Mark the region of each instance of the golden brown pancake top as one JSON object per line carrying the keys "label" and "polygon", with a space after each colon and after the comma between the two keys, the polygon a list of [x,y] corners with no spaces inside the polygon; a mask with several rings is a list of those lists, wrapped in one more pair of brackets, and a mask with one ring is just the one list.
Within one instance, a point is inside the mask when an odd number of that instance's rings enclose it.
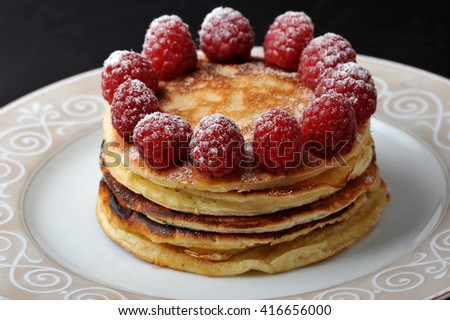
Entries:
{"label": "golden brown pancake top", "polygon": [[194,128],[203,116],[217,113],[221,113],[232,119],[237,123],[246,139],[252,139],[253,131],[256,120],[263,112],[275,108],[283,109],[297,118],[314,97],[313,91],[305,86],[298,78],[297,73],[290,73],[266,66],[264,62],[256,59],[240,64],[212,64],[201,59],[198,69],[186,76],[167,82],[161,82],[157,94],[162,111],[178,115],[184,118]]}

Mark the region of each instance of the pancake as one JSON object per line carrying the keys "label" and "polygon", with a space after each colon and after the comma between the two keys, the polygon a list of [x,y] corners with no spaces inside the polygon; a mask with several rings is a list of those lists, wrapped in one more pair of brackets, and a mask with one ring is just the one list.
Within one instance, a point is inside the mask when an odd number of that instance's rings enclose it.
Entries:
{"label": "pancake", "polygon": [[121,163],[108,167],[105,154],[101,153],[101,165],[104,169],[109,171],[114,178],[129,189],[141,195],[154,202],[170,209],[179,211],[212,215],[259,215],[278,211],[311,203],[334,193],[345,186],[347,182],[354,179],[363,174],[370,164],[373,157],[373,150],[370,142],[364,148],[364,153],[350,165],[332,168],[319,174],[312,178],[289,185],[245,192],[230,191],[226,192],[213,192],[197,190],[192,190],[186,187],[182,188],[172,188],[160,185],[134,172]]}
{"label": "pancake", "polygon": [[[380,181],[377,177],[367,191],[360,195],[352,202],[346,206],[342,207],[337,206],[340,210],[336,212],[330,211],[323,218],[314,220],[277,231],[255,233],[257,232],[237,233],[221,233],[210,231],[201,231],[178,227],[171,225],[158,223],[142,214],[129,208],[123,208],[117,201],[113,194],[109,192],[101,197],[108,200],[111,205],[112,210],[121,221],[124,224],[131,230],[139,232],[153,242],[160,243],[167,243],[188,248],[197,248],[211,250],[223,250],[242,249],[263,244],[274,244],[292,240],[300,235],[306,234],[315,229],[347,219],[358,212],[359,208],[368,200],[367,193],[369,190],[378,189],[380,185]],[[107,189],[106,185],[102,183],[101,194],[105,193],[103,188]],[[281,217],[287,212],[278,212]],[[333,202],[331,199],[328,203],[325,200],[325,204],[329,204]],[[301,213],[302,209],[301,207],[296,210]],[[309,214],[314,216],[314,212],[309,212]],[[322,207],[322,211],[327,209]],[[334,201],[339,203],[338,199]]]}
{"label": "pancake", "polygon": [[97,205],[97,218],[104,231],[111,239],[136,256],[142,259],[157,265],[188,272],[211,276],[230,276],[245,273],[251,270],[256,270],[268,273],[278,273],[318,262],[333,256],[342,250],[350,246],[362,238],[371,230],[378,220],[387,199],[386,185],[381,181],[380,187],[372,190],[367,194],[367,199],[351,217],[338,223],[330,224],[293,239],[273,245],[268,244],[254,247],[237,253],[223,261],[217,261],[199,258],[189,254],[187,248],[165,243],[156,243],[150,240],[139,231],[130,226],[113,213],[109,204],[109,196],[103,183],[100,189]]}
{"label": "pancake", "polygon": [[221,178],[204,176],[188,162],[162,170],[149,167],[140,155],[135,145],[124,140],[112,126],[110,110],[106,111],[103,123],[104,139],[100,154],[100,166],[103,174],[97,201],[97,218],[105,233],[114,241],[136,256],[154,264],[184,271],[213,276],[229,276],[257,270],[269,273],[277,273],[318,262],[330,257],[361,239],[377,222],[388,198],[387,187],[379,175],[369,120],[357,128],[356,142],[348,154],[324,160],[304,151],[300,166],[284,172],[265,172],[252,162],[251,146],[255,122],[263,112],[276,108],[284,110],[297,119],[314,97],[313,91],[300,82],[297,73],[284,72],[266,65],[260,58],[254,56],[247,62],[239,64],[211,64],[200,53],[198,67],[190,73],[170,81],[160,81],[156,94],[162,111],[180,116],[194,128],[203,116],[219,112],[235,121],[245,138],[244,160],[233,174]]}
{"label": "pancake", "polygon": [[179,115],[194,127],[204,116],[216,113],[220,113],[236,121],[246,141],[253,138],[253,131],[256,120],[263,112],[275,108],[281,108],[296,117],[300,116],[303,110],[314,97],[313,90],[300,83],[296,73],[286,72],[266,65],[262,59],[254,56],[247,62],[236,64],[225,64],[211,63],[201,55],[196,69],[188,75],[170,81],[160,82],[157,93],[157,97],[160,103],[160,109],[164,112]]}
{"label": "pancake", "polygon": [[[298,118],[304,108],[314,97],[312,91],[299,81],[296,74],[279,71],[266,66],[263,62],[256,60],[241,64],[212,64],[201,60],[198,68],[190,74],[168,82],[161,82],[157,94],[160,99],[160,107],[162,111],[182,116],[194,128],[203,115],[213,110],[224,114],[236,122],[248,143],[253,139],[254,124],[259,116],[265,111],[275,108],[281,109]],[[171,188],[217,192],[261,190],[276,187],[289,185],[309,179],[330,169],[340,167],[344,165],[355,166],[355,162],[368,160],[360,156],[368,145],[373,143],[370,133],[370,121],[359,126],[355,145],[349,154],[326,161],[310,153],[302,158],[302,163],[298,168],[275,174],[263,171],[253,167],[242,166],[234,174],[220,178],[206,176],[200,173],[188,163],[162,170],[154,169],[146,165],[135,146],[124,141],[111,124],[109,109],[105,114],[104,123],[104,152],[109,166],[125,165],[128,170],[158,185]]]}
{"label": "pancake", "polygon": [[280,211],[274,213],[254,216],[240,216],[226,215],[226,210],[222,216],[215,216],[200,214],[193,214],[172,210],[157,204],[140,195],[133,192],[120,183],[104,168],[103,178],[111,194],[122,208],[139,212],[156,222],[182,228],[187,228],[193,230],[223,233],[256,233],[280,231],[297,225],[324,218],[350,205],[373,185],[379,184],[379,173],[376,165],[374,161],[360,177],[350,181],[341,189],[330,196],[310,204]]}

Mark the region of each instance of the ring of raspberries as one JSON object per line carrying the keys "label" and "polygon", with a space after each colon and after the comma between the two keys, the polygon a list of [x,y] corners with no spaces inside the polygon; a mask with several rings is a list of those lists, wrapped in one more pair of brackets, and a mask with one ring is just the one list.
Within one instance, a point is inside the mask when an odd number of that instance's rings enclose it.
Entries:
{"label": "ring of raspberries", "polygon": [[[159,81],[167,81],[195,70],[198,61],[196,47],[188,27],[179,16],[165,15],[152,21],[147,31],[141,54],[128,50],[115,51],[105,60],[101,76],[102,95],[111,104],[111,124],[126,142],[135,144],[141,156],[149,167],[156,169],[164,169],[188,162],[204,175],[212,177],[222,177],[236,172],[243,161],[248,168],[249,157],[254,166],[269,172],[286,171],[300,167],[303,154],[310,153],[326,160],[349,153],[355,144],[358,126],[367,122],[376,109],[377,92],[370,72],[356,63],[356,53],[349,42],[340,35],[328,33],[314,38],[314,26],[310,17],[303,12],[289,11],[277,17],[267,31],[263,45],[265,63],[273,68],[279,68],[287,72],[297,72],[299,80],[314,91],[316,97],[305,109],[299,119],[276,107],[263,113],[256,121],[253,140],[246,143],[235,121],[221,114],[215,114],[204,117],[194,129],[181,117],[160,112],[159,103],[156,94]],[[206,16],[199,32],[199,47],[210,61],[218,63],[237,63],[249,60],[254,43],[254,34],[249,21],[242,13],[231,8],[218,7]]]}

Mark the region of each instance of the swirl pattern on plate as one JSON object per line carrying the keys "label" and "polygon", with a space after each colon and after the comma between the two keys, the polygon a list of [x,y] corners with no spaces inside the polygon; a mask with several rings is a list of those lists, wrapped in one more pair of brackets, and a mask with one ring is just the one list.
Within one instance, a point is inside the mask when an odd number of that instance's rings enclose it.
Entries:
{"label": "swirl pattern on plate", "polygon": [[[6,123],[1,128],[0,137],[0,275],[2,282],[1,299],[33,298],[72,299],[125,299],[120,292],[104,287],[86,285],[90,282],[65,270],[46,257],[29,238],[21,224],[21,201],[27,176],[31,176],[39,166],[39,161],[44,160],[60,146],[62,141],[70,140],[80,134],[80,129],[84,126],[89,130],[94,126],[99,124],[104,114],[105,104],[99,94],[77,94],[66,97],[59,103],[41,102],[39,98],[45,99],[46,90],[42,90],[41,95],[9,106],[2,110],[1,114]],[[70,85],[75,79],[83,80],[76,77],[66,84]]]}

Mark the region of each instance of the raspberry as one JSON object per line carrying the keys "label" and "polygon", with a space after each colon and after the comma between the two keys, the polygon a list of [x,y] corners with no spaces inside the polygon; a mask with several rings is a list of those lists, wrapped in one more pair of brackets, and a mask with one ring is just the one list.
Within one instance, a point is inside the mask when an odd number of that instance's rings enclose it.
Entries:
{"label": "raspberry", "polygon": [[129,142],[131,141],[133,130],[136,125],[145,115],[159,110],[159,102],[151,90],[142,82],[138,80],[128,79],[118,87],[114,95],[111,105],[111,120],[113,126],[124,139]]}
{"label": "raspberry", "polygon": [[155,112],[145,116],[136,126],[133,133],[133,139],[137,147],[140,154],[149,166],[156,169],[164,169],[178,164],[188,159],[189,142],[192,134],[192,130],[189,124],[185,120],[178,116],[160,112]]}
{"label": "raspberry", "polygon": [[336,69],[331,72],[326,74],[319,83],[315,90],[316,97],[320,96],[324,94],[333,92],[343,94],[349,101],[355,112],[356,124],[359,125],[367,121],[376,110],[377,98],[377,94],[373,79],[369,71],[363,67],[353,62],[348,62],[337,66]]}
{"label": "raspberry", "polygon": [[341,36],[333,33],[327,33],[321,36],[312,39],[303,51],[300,57],[300,61],[298,70],[301,80],[310,88],[314,89],[324,74],[328,69],[336,67],[338,64],[348,62],[356,62],[356,53],[349,42]]}
{"label": "raspberry", "polygon": [[152,21],[146,33],[143,48],[143,53],[157,72],[160,79],[165,80],[169,80],[189,71],[195,68],[197,63],[197,56],[195,44],[192,39],[188,26],[177,15],[164,15]]}
{"label": "raspberry", "polygon": [[242,151],[244,139],[238,127],[235,122],[223,115],[216,113],[202,118],[194,130],[193,137],[190,144],[190,153],[193,164],[201,173],[207,176],[220,177],[230,174],[238,167],[242,157]]}
{"label": "raspberry", "polygon": [[130,51],[123,50],[121,51],[114,51],[104,62],[101,78],[101,84],[103,97],[111,104],[113,97],[115,91],[119,85],[128,79],[137,79],[141,81],[154,92],[156,92],[158,84],[158,77],[155,71],[149,62],[141,54]]}
{"label": "raspberry", "polygon": [[272,109],[262,114],[258,119],[255,126],[253,151],[259,158],[261,166],[268,171],[285,171],[289,169],[297,167],[300,161],[301,148],[302,144],[301,133],[300,127],[295,118],[289,115],[286,111],[278,109]]}
{"label": "raspberry", "polygon": [[209,60],[216,62],[231,62],[248,59],[254,44],[254,34],[248,19],[243,16],[240,12],[231,8],[217,7],[205,17],[199,32],[200,40],[200,49],[205,53]]}
{"label": "raspberry", "polygon": [[340,94],[332,93],[330,94],[325,94],[315,99],[306,107],[299,120],[304,144],[304,149],[326,159],[330,158],[337,155],[345,155],[351,151],[356,139],[356,123],[354,111],[346,98]]}
{"label": "raspberry", "polygon": [[295,12],[289,11],[277,17],[269,29],[265,36],[265,39],[263,44],[265,61],[269,63],[291,72],[297,70],[301,53],[313,37],[314,27],[311,18],[303,12]]}

